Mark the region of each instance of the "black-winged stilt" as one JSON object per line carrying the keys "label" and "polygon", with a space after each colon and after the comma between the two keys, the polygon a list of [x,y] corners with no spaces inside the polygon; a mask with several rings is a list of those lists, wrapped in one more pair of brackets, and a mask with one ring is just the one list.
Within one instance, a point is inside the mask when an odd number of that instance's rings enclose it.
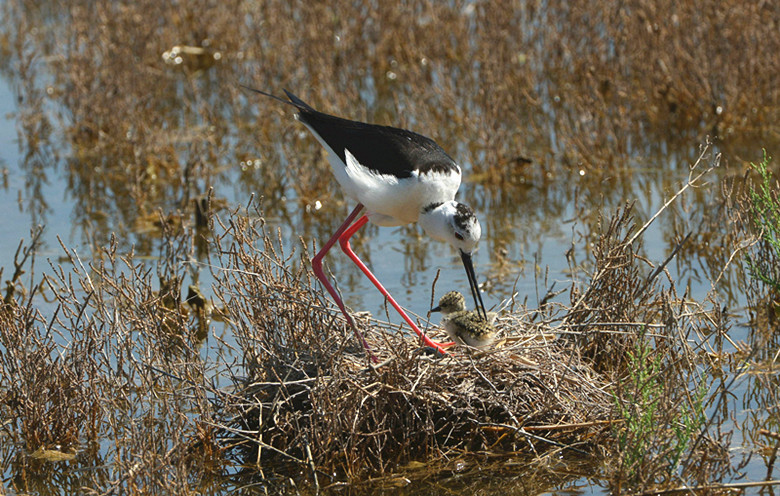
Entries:
{"label": "black-winged stilt", "polygon": [[450,337],[457,344],[465,344],[473,347],[482,348],[489,346],[495,337],[495,331],[493,327],[497,314],[489,311],[485,317],[476,311],[466,310],[465,299],[462,294],[456,291],[451,291],[442,296],[437,307],[430,310],[434,312],[441,312],[443,317],[441,323]]}
{"label": "black-winged stilt", "polygon": [[[335,176],[347,196],[357,201],[357,206],[311,261],[315,274],[331,295],[369,353],[370,349],[351,318],[338,294],[328,280],[322,268],[322,259],[337,240],[343,250],[387,299],[400,315],[422,339],[425,344],[443,352],[442,345],[431,341],[402,309],[350,247],[349,238],[369,221],[380,226],[400,226],[417,221],[431,238],[449,243],[459,251],[469,282],[477,309],[487,318],[473,266],[472,253],[481,235],[481,226],[470,207],[453,200],[461,182],[461,168],[433,140],[408,130],[353,121],[329,115],[318,111],[285,89],[287,100],[254,88],[246,88],[293,106],[297,109],[297,119],[304,124],[329,153],[329,160]],[[367,213],[355,221],[365,207]]]}

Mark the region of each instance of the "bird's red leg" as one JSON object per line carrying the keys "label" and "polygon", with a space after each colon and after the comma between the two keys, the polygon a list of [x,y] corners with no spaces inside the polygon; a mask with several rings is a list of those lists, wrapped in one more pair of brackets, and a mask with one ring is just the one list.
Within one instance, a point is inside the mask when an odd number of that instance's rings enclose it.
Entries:
{"label": "bird's red leg", "polygon": [[434,342],[423,333],[383,286],[354,252],[350,246],[349,240],[354,233],[369,221],[368,215],[364,215],[340,235],[339,240],[342,249],[353,261],[385,297],[401,316],[411,327],[427,346],[431,347],[442,353],[446,353],[443,348],[446,344],[444,345]]}
{"label": "bird's red leg", "polygon": [[370,347],[358,329],[349,313],[348,313],[342,300],[335,289],[330,283],[327,278],[322,267],[322,261],[325,255],[342,235],[358,215],[363,208],[362,204],[358,203],[354,210],[353,210],[331,238],[326,242],[322,248],[312,259],[312,268],[316,276],[325,287],[334,300],[352,328],[373,362],[377,363],[378,359],[371,351]]}

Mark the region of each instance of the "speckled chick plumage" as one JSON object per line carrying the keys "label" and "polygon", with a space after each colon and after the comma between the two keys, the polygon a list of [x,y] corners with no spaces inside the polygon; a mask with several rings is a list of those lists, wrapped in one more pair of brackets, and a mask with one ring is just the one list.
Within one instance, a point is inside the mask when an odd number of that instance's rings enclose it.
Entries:
{"label": "speckled chick plumage", "polygon": [[431,310],[440,312],[445,316],[460,311],[466,311],[466,301],[464,296],[460,292],[454,291],[450,291],[441,297],[439,301],[439,305]]}
{"label": "speckled chick plumage", "polygon": [[489,347],[495,336],[495,331],[492,325],[496,317],[495,313],[489,311],[487,322],[475,311],[466,310],[466,304],[465,299],[461,293],[453,291],[445,294],[439,301],[439,306],[432,311],[440,311],[443,315],[441,323],[450,337],[455,343],[480,348]]}

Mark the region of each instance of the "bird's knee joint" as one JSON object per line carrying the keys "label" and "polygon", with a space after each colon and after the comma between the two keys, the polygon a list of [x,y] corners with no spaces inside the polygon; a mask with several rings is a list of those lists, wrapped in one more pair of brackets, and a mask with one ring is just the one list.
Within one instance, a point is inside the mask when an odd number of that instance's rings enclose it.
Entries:
{"label": "bird's knee joint", "polygon": [[339,244],[342,250],[346,252],[350,251],[351,247],[350,246],[349,237],[345,237],[343,236],[339,238]]}

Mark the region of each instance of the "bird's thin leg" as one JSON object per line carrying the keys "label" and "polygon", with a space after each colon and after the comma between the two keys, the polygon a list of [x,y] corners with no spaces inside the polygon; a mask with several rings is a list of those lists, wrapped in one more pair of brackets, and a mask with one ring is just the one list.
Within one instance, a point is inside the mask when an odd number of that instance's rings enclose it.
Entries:
{"label": "bird's thin leg", "polygon": [[354,233],[369,221],[368,215],[364,215],[353,224],[353,225],[343,232],[339,238],[340,245],[342,249],[353,261],[385,297],[401,316],[411,327],[414,331],[423,341],[426,345],[431,347],[444,354],[445,352],[442,344],[434,342],[423,333],[383,286],[354,252],[351,248],[349,240]]}
{"label": "bird's thin leg", "polygon": [[370,347],[358,329],[349,313],[348,313],[342,300],[335,289],[328,280],[324,272],[322,265],[322,261],[325,255],[342,235],[358,215],[363,208],[362,204],[358,203],[354,210],[353,210],[331,238],[325,243],[321,249],[312,259],[312,268],[316,276],[324,286],[334,300],[352,328],[373,362],[377,363],[378,359],[371,351]]}

